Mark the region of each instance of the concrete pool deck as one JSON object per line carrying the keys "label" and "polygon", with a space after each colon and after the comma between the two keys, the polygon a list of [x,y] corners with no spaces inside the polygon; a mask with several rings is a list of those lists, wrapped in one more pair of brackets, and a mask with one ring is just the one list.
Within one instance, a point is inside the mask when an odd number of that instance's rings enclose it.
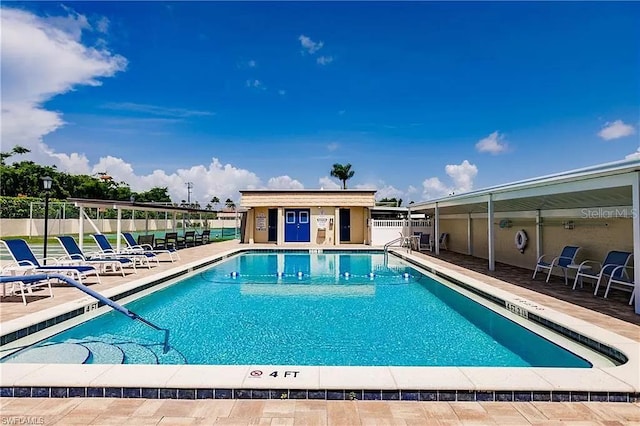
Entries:
{"label": "concrete pool deck", "polygon": [[[362,389],[375,389],[378,395],[367,395],[376,399],[403,397],[394,389],[437,389],[443,394],[436,397],[447,407],[463,404],[486,404],[477,396],[488,397],[486,390],[511,392],[510,396],[492,392],[491,401],[500,401],[506,397],[509,404],[540,404],[535,398],[548,393],[544,400],[553,400],[549,392],[556,391],[558,404],[576,405],[585,400],[584,392],[622,394],[637,394],[639,377],[638,352],[640,345],[640,325],[615,318],[578,306],[567,300],[559,300],[544,294],[418,252],[404,253],[407,257],[461,274],[472,280],[483,280],[479,285],[487,285],[526,301],[541,305],[566,324],[598,329],[595,334],[616,340],[615,345],[626,353],[633,353],[634,362],[619,368],[619,373],[598,369],[589,369],[588,375],[581,369],[501,369],[499,374],[496,368],[344,367],[277,367],[284,371],[299,371],[295,378],[285,383],[264,377],[257,379],[250,372],[258,370],[267,372],[270,366],[194,366],[86,365],[82,366],[29,364],[0,364],[0,383],[2,387],[46,388],[81,387],[103,389],[100,396],[107,396],[105,389],[122,389],[141,387],[184,389],[249,389],[281,392],[287,390],[286,398],[301,397],[294,389],[321,389],[325,392],[345,392],[351,391],[357,399],[367,398]],[[0,314],[2,333],[38,321],[38,317],[50,315],[86,298],[76,290],[64,287],[54,287],[55,297],[30,296],[25,307],[18,298],[2,298]],[[182,269],[230,250],[258,248],[275,246],[243,245],[232,241],[180,250],[181,260],[175,263],[164,262],[158,267],[148,270],[139,269],[138,275],[103,277],[102,284],[91,287],[108,295],[118,287],[135,285],[162,275],[169,275],[174,268]],[[407,402],[376,401],[380,404],[403,405]],[[252,396],[237,392],[230,395],[238,399]],[[330,404],[335,401],[305,401]],[[475,402],[463,402],[471,396]],[[639,407],[636,403],[621,405]],[[602,303],[617,302],[600,299]],[[518,397],[527,399],[518,403]],[[508,402],[493,402],[500,405]]]}

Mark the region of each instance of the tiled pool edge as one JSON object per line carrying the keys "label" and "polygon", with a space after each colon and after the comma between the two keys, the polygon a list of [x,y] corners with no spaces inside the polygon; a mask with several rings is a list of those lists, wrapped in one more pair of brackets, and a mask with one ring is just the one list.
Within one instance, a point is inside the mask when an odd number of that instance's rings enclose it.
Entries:
{"label": "tiled pool edge", "polygon": [[233,399],[284,400],[288,399],[305,400],[362,400],[440,402],[612,402],[634,403],[640,402],[640,393],[624,392],[556,391],[539,391],[510,390],[482,391],[456,390],[427,390],[351,389],[262,389],[210,388],[157,388],[135,387],[46,387],[40,386],[24,387],[0,387],[0,398],[73,398],[77,397],[108,398],[180,399],[185,400],[220,399]]}
{"label": "tiled pool edge", "polygon": [[[364,382],[351,389],[329,389],[322,386],[301,386],[295,389],[277,388],[269,389],[240,386],[235,382],[233,388],[219,381],[201,382],[197,384],[217,387],[194,387],[194,383],[183,384],[170,381],[166,382],[160,387],[151,387],[149,382],[97,382],[90,379],[76,383],[90,386],[72,386],[64,381],[37,380],[1,380],[0,397],[100,397],[183,399],[233,398],[238,399],[337,399],[442,401],[567,401],[639,402],[640,398],[638,386],[630,385],[623,388],[616,386],[603,386],[595,391],[593,386],[567,386],[566,381],[560,385],[553,383],[545,390],[520,383],[524,389],[509,390],[497,385],[491,385],[488,390],[480,385],[472,386],[454,384],[452,389],[424,388],[425,379],[418,390],[400,385],[378,389],[385,384],[376,383],[369,387]],[[119,300],[132,294],[137,293],[176,277],[184,275],[240,253],[248,251],[282,251],[277,249],[265,249],[245,247],[227,251],[181,266],[183,271],[167,270],[161,278],[150,277],[150,281],[112,296],[113,300]],[[415,260],[398,253],[405,260],[425,270],[431,270],[421,259]],[[147,387],[125,387],[128,383]],[[495,296],[494,303],[501,305],[499,297]],[[303,248],[295,251],[310,251]],[[56,368],[53,364],[45,368]],[[620,382],[628,384],[618,378]]]}

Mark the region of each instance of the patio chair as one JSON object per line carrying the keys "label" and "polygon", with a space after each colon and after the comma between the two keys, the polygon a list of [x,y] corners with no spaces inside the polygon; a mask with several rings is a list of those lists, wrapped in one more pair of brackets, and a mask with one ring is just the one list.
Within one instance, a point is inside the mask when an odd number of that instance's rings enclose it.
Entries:
{"label": "patio chair", "polygon": [[577,285],[579,281],[582,285],[582,281],[585,277],[596,281],[594,295],[595,296],[604,277],[612,277],[616,280],[621,280],[627,278],[625,268],[618,268],[621,266],[627,267],[632,257],[632,252],[620,251],[609,251],[607,255],[602,263],[591,260],[586,260],[579,264],[577,268],[577,272],[574,281],[573,290]]}
{"label": "patio chair", "polygon": [[184,247],[184,239],[178,236],[177,232],[166,232],[164,238],[160,238],[156,239],[156,244],[154,245],[154,249],[159,249],[176,250]]}
{"label": "patio chair", "polygon": [[[21,266],[33,266],[33,271],[45,273],[49,272],[70,275],[75,278],[78,282],[82,283],[82,278],[94,275],[100,284],[100,277],[97,270],[94,266],[86,265],[42,265],[38,260],[29,246],[23,239],[12,239],[10,240],[0,240],[8,251],[16,265]],[[48,258],[57,263],[59,259]]]}
{"label": "patio chair", "polygon": [[137,273],[135,266],[135,262],[128,258],[102,258],[83,253],[73,237],[69,236],[58,236],[57,238],[64,250],[68,259],[92,266],[101,268],[104,273],[110,268],[113,273],[120,273],[125,276],[124,267],[125,265],[133,268],[133,272]]}
{"label": "patio chair", "polygon": [[195,236],[195,241],[196,245],[201,245],[208,244],[210,241],[210,231],[208,228],[207,230],[203,230],[202,233],[196,233]]}
{"label": "patio chair", "polygon": [[[3,296],[7,295],[4,286],[9,283],[12,284],[12,294],[19,294],[21,297],[24,305],[27,305],[26,297],[25,293],[33,294],[33,289],[44,286],[48,287],[50,297],[54,297],[51,286],[51,278],[46,274],[9,275],[5,275],[4,270],[0,276],[0,282],[3,286]],[[15,285],[18,284],[18,289],[16,292]]]}
{"label": "patio chair", "polygon": [[433,251],[433,248],[430,234],[419,232],[414,233],[419,236],[418,246],[418,250],[420,251],[424,250]]}
{"label": "patio chair", "polygon": [[448,250],[447,244],[449,235],[448,233],[441,233],[438,243],[440,248],[446,250]]}
{"label": "patio chair", "polygon": [[635,295],[635,288],[633,266],[619,266],[613,269],[611,275],[609,278],[604,296],[604,298],[607,298],[610,290],[612,288],[631,292],[629,303],[630,306],[633,302]]}
{"label": "patio chair", "polygon": [[196,241],[195,236],[196,232],[194,231],[185,231],[183,238],[185,247],[193,247],[196,245]]}
{"label": "patio chair", "polygon": [[154,249],[153,244],[154,235],[149,235],[151,243],[145,242],[137,242],[131,233],[127,232],[123,232],[122,234],[125,241],[128,247],[128,251],[135,253],[151,253],[157,255],[164,254],[168,254],[171,262],[174,262],[174,255],[179,257],[175,250],[163,249]]}
{"label": "patio chair", "polygon": [[560,255],[552,259],[551,262],[544,260],[549,258],[549,255],[542,255],[537,261],[535,269],[532,278],[535,279],[537,272],[543,270],[548,270],[546,281],[548,283],[551,275],[554,268],[559,268],[563,271],[566,285],[568,284],[568,273],[569,265],[574,265],[575,259],[580,248],[577,246],[565,246]]}
{"label": "patio chair", "polygon": [[110,243],[104,234],[92,234],[92,237],[100,249],[100,254],[102,257],[117,258],[128,258],[135,262],[141,266],[145,266],[150,269],[151,268],[151,264],[150,260],[153,259],[159,266],[159,262],[156,255],[152,253],[137,253],[126,250],[118,252],[119,251],[114,250]]}

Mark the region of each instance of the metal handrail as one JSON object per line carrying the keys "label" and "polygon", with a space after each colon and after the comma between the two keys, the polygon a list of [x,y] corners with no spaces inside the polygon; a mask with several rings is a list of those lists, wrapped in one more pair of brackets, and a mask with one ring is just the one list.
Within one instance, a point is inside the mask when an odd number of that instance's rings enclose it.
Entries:
{"label": "metal handrail", "polygon": [[404,241],[404,237],[400,237],[388,242],[384,245],[384,254],[387,254],[388,250],[389,247],[395,243]]}
{"label": "metal handrail", "polygon": [[15,282],[22,282],[26,284],[55,278],[73,286],[92,297],[133,320],[137,320],[146,325],[158,331],[164,331],[164,338],[163,353],[166,354],[169,350],[169,330],[158,326],[140,316],[134,312],[128,309],[84,285],[67,276],[60,274],[32,274],[30,275],[6,276],[0,276],[0,283]]}

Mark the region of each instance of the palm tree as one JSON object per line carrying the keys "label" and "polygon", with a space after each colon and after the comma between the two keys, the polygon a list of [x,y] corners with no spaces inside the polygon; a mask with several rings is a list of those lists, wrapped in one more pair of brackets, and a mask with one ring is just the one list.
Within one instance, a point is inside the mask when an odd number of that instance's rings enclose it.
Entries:
{"label": "palm tree", "polygon": [[225,201],[226,207],[231,208],[235,208],[235,203],[229,198]]}
{"label": "palm tree", "polygon": [[348,164],[344,165],[337,163],[333,164],[333,168],[330,172],[331,176],[335,177],[342,181],[343,185],[343,189],[347,189],[346,181],[351,178],[352,178],[355,172],[351,170],[352,165],[348,163]]}
{"label": "palm tree", "polygon": [[214,196],[210,201],[213,205],[214,207],[218,207],[217,206],[220,202],[219,198],[216,196]]}

